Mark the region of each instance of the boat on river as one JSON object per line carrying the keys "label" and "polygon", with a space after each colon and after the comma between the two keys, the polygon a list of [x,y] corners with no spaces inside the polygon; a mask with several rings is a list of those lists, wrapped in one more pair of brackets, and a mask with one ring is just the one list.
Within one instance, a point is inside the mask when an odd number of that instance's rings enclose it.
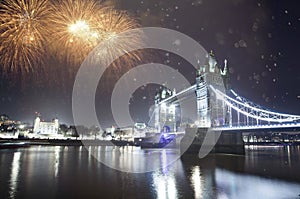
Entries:
{"label": "boat on river", "polygon": [[146,149],[147,148],[164,148],[166,147],[171,148],[175,148],[176,146],[176,141],[177,137],[176,134],[172,133],[159,133],[157,134],[153,134],[150,136],[143,137],[134,139],[134,144],[141,147],[142,148]]}

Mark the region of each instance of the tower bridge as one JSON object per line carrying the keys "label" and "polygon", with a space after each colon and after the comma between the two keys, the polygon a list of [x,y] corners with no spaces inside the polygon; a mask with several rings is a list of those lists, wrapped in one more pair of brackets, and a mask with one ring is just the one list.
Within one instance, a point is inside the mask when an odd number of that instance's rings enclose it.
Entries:
{"label": "tower bridge", "polygon": [[[242,140],[242,132],[253,131],[262,131],[267,129],[278,130],[278,129],[287,131],[292,130],[300,130],[300,115],[296,115],[284,113],[279,113],[275,111],[267,109],[239,95],[230,88],[230,80],[227,60],[224,61],[224,65],[220,66],[217,62],[212,52],[207,55],[206,63],[202,64],[198,61],[198,67],[196,79],[196,83],[190,87],[186,88],[179,92],[165,88],[156,94],[155,99],[155,128],[160,132],[166,125],[174,132],[182,131],[186,127],[199,129],[196,137],[206,137],[202,134],[218,132],[222,131],[222,134],[218,142],[228,146],[243,145]],[[190,99],[195,100],[194,107],[185,113],[182,112],[182,107],[184,103],[191,103]],[[197,142],[204,142],[202,140]]]}

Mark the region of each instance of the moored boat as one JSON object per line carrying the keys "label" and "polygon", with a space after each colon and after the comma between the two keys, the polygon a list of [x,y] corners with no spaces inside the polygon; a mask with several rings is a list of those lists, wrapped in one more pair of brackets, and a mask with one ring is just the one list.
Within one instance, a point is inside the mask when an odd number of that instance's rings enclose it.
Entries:
{"label": "moored boat", "polygon": [[134,141],[135,145],[142,146],[140,147],[145,149],[148,148],[162,148],[169,147],[173,148],[176,147],[176,135],[174,134],[169,134],[159,133],[161,134],[156,134],[150,137],[138,138],[137,137]]}

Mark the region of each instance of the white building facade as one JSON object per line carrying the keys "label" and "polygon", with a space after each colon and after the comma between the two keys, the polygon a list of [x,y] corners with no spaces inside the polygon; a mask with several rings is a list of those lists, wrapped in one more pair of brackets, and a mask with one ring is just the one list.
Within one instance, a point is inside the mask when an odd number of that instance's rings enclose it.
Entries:
{"label": "white building facade", "polygon": [[52,122],[47,122],[41,121],[40,117],[38,117],[34,120],[34,124],[33,133],[37,134],[46,135],[57,135],[59,130],[59,123],[58,119],[53,119]]}

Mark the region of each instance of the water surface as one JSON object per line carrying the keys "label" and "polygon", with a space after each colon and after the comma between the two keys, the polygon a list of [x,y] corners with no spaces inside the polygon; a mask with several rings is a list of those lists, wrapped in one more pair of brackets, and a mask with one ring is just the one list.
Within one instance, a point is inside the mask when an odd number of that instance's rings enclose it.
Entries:
{"label": "water surface", "polygon": [[[186,155],[171,165],[153,172],[135,174],[117,171],[97,161],[84,147],[38,146],[33,147],[0,151],[0,198],[40,198],[44,199],[51,198],[157,198],[219,198],[223,199],[230,198],[256,199],[263,198],[300,198],[300,162],[299,157],[300,147],[247,147],[245,156],[223,155],[211,155],[201,160],[195,155]],[[116,153],[139,150],[139,148],[129,147],[120,148],[116,147],[107,148],[97,147],[92,150],[98,150],[104,158],[112,158],[112,152]],[[148,155],[152,154],[162,166],[168,162],[168,157],[172,157],[172,152],[165,150],[153,150],[144,152]],[[134,157],[126,156],[126,162],[120,160],[120,164],[132,164],[141,167],[145,166],[145,162]],[[102,151],[109,150],[109,155]]]}

